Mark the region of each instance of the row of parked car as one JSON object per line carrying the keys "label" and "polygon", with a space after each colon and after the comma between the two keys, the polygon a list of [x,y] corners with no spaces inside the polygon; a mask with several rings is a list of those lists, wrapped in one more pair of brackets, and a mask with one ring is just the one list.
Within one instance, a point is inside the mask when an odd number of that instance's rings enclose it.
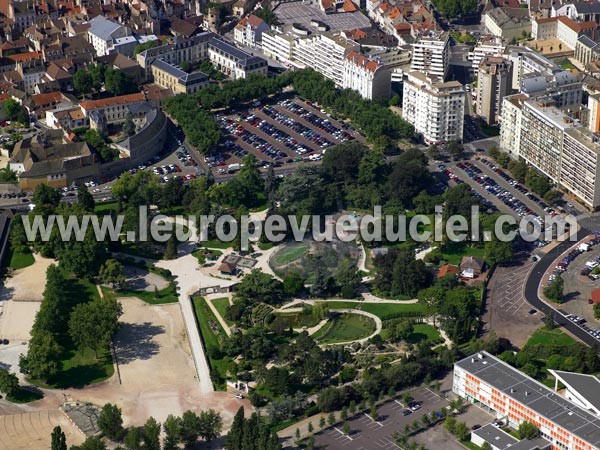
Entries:
{"label": "row of parked car", "polygon": [[[282,100],[278,104],[295,114],[301,117],[315,127],[323,130],[342,142],[352,139],[352,135],[348,131],[353,129],[349,125],[345,124],[340,125],[342,129],[339,129],[331,123],[331,121],[309,111],[299,104],[291,100]],[[320,112],[326,114],[325,110]]]}
{"label": "row of parked car", "polygon": [[[458,184],[464,184],[464,181],[457,175],[449,169],[443,164],[439,163],[438,167],[443,175],[446,177],[446,181],[451,180]],[[493,203],[475,191],[473,189],[472,192],[473,196],[481,202],[485,208],[487,213],[493,213],[497,211],[497,209]]]}
{"label": "row of parked car", "polygon": [[[263,120],[252,114],[245,115],[241,117],[251,125],[259,129],[272,138],[280,142],[289,149],[299,154],[305,154],[308,150],[301,145],[297,140],[293,138],[287,133],[265,120]],[[282,151],[281,153],[285,155]]]}
{"label": "row of parked car", "polygon": [[218,118],[219,125],[229,133],[239,138],[258,151],[270,157],[275,160],[278,160],[287,157],[286,153],[280,150],[262,138],[246,129],[243,125],[239,124],[231,118],[224,116]]}
{"label": "row of parked car", "polygon": [[549,278],[550,282],[554,280],[558,275],[566,271],[570,263],[578,256],[583,253],[583,249],[577,248],[570,251],[555,267]]}
{"label": "row of parked car", "polygon": [[184,145],[181,145],[176,151],[175,153],[180,162],[185,166],[197,166],[196,162],[191,155],[188,150]]}
{"label": "row of parked car", "polygon": [[504,179],[512,186],[517,190],[526,196],[532,201],[537,204],[540,208],[552,215],[558,214],[558,212],[548,206],[544,201],[540,199],[528,190],[528,189],[521,185],[509,175],[500,168],[496,166],[490,161],[486,159],[482,159],[481,162],[486,165]]}
{"label": "row of parked car", "polygon": [[[332,147],[333,143],[319,134],[315,131],[294,120],[288,116],[281,113],[271,106],[266,106],[261,110],[269,117],[281,124],[293,130],[307,139],[312,141],[322,148]],[[334,133],[338,134],[340,140],[345,139],[340,133],[337,133],[337,128],[331,126],[335,129],[330,134]]]}

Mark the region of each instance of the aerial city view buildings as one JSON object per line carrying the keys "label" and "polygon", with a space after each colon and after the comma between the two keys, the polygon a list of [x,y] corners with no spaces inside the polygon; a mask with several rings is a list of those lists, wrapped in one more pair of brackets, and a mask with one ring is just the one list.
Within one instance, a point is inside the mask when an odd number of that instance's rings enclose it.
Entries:
{"label": "aerial city view buildings", "polygon": [[92,450],[259,449],[600,450],[600,53],[600,5],[599,1],[481,0],[0,0],[0,450]]}

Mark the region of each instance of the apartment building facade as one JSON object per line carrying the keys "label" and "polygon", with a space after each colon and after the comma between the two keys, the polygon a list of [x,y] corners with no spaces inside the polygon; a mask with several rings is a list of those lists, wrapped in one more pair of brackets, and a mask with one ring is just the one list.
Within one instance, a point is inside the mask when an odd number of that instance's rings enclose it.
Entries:
{"label": "apartment building facade", "polygon": [[447,142],[451,140],[462,140],[463,134],[465,99],[465,92],[463,86],[456,81],[444,82],[441,78],[416,71],[411,71],[405,76],[403,92],[403,118],[414,126],[416,132],[422,135],[428,145]]}
{"label": "apartment building facade", "polygon": [[499,359],[483,351],[454,363],[453,392],[465,399],[486,409],[500,420],[506,421],[511,428],[517,428],[519,424],[525,421],[532,423],[539,428],[541,437],[549,442],[554,449],[567,450],[600,450],[600,426],[597,416],[581,408],[544,385],[526,375]]}
{"label": "apartment building facade", "polygon": [[490,56],[482,59],[478,68],[477,100],[476,109],[477,114],[485,121],[489,124],[495,124],[499,121],[501,107],[503,98],[510,92],[511,68],[511,63],[498,56]]}
{"label": "apartment building facade", "polygon": [[194,63],[208,58],[208,41],[215,35],[211,32],[204,32],[190,38],[178,36],[174,37],[171,42],[163,45],[146,50],[136,55],[136,59],[139,65],[146,71],[147,75],[151,73],[150,68],[153,62],[157,59],[161,59],[167,63],[173,65],[178,65],[185,61]]}
{"label": "apartment building facade", "polygon": [[498,36],[488,35],[481,37],[478,41],[472,52],[469,51],[468,58],[472,63],[472,67],[474,71],[477,71],[480,63],[483,58],[490,56],[502,56],[506,47],[502,38]]}
{"label": "apartment building facade", "polygon": [[258,56],[254,56],[247,52],[242,50],[227,42],[214,36],[208,43],[208,59],[223,73],[233,79],[245,78],[251,74],[258,74],[266,76],[268,71],[268,64],[266,60]]}
{"label": "apartment building facade", "polygon": [[346,56],[352,51],[359,52],[360,48],[357,43],[341,36],[330,33],[319,34],[303,39],[299,39],[294,46],[294,61],[298,66],[310,67],[322,74],[327,78],[333,80],[338,87],[343,87],[344,81],[344,65],[346,60]]}
{"label": "apartment building facade", "polygon": [[581,202],[593,211],[600,206],[600,161],[598,157],[600,153],[599,136],[588,129],[585,114],[579,116],[585,123],[579,121],[576,112],[566,108],[558,108],[556,102],[551,98],[542,98],[528,99],[524,97],[512,96],[505,98],[503,103],[500,144],[514,158],[521,158],[551,179],[555,183],[564,190],[578,197]]}
{"label": "apartment building facade", "polygon": [[411,64],[411,71],[418,71],[438,77],[444,80],[446,76],[449,66],[450,47],[449,40],[449,35],[445,33],[431,31],[421,35],[413,45],[413,52]]}
{"label": "apartment building facade", "polygon": [[343,82],[342,87],[355,90],[364,98],[371,100],[376,99],[381,99],[385,100],[389,99],[391,91],[391,71],[380,61],[370,59],[363,55],[355,51],[351,51],[346,57],[344,63]]}
{"label": "apartment building facade", "polygon": [[286,34],[275,31],[273,31],[262,34],[262,48],[263,52],[266,56],[284,64],[290,64],[293,58],[293,52],[295,41],[293,37]]}
{"label": "apartment building facade", "polygon": [[106,119],[106,123],[122,122],[126,119],[132,105],[146,102],[144,94],[140,92],[140,93],[129,94],[125,95],[96,100],[85,100],[80,102],[80,106],[86,117],[89,117],[95,110],[98,114],[102,114]]}

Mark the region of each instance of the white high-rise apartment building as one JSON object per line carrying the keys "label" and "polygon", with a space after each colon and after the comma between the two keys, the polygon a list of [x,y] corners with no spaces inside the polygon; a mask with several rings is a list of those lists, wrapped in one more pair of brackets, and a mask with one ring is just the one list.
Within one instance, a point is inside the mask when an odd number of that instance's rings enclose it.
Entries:
{"label": "white high-rise apartment building", "polygon": [[574,117],[574,112],[565,108],[561,109],[556,107],[556,101],[550,97],[546,98],[528,99],[522,94],[506,97],[503,101],[500,144],[512,156],[521,158],[548,177],[563,189],[577,197],[584,204],[594,211],[600,206],[600,146],[597,135],[589,130]]}
{"label": "white high-rise apartment building", "polygon": [[444,82],[441,78],[431,75],[427,75],[418,71],[410,71],[404,80],[403,99],[403,118],[413,125],[417,133],[422,134],[427,144],[434,144],[446,142],[452,140],[462,140],[463,136],[464,113],[465,107],[465,92],[463,86],[456,81]]}
{"label": "white high-rise apartment building", "polygon": [[480,63],[483,58],[490,56],[502,56],[505,50],[505,46],[502,37],[490,35],[485,35],[480,38],[477,43],[472,52],[469,52],[468,56],[468,60],[472,61],[472,68],[477,71]]}
{"label": "white high-rise apartment building", "polygon": [[413,52],[411,66],[411,71],[418,71],[445,79],[449,66],[449,55],[450,51],[449,38],[449,34],[442,32],[429,31],[420,36],[413,45]]}
{"label": "white high-rise apartment building", "polygon": [[304,39],[298,39],[293,49],[294,62],[306,67],[310,67],[322,74],[327,78],[333,80],[338,87],[343,87],[344,71],[344,64],[346,59],[346,55],[352,50],[359,51],[359,46],[356,42],[346,39],[342,36],[329,33],[323,33]]}

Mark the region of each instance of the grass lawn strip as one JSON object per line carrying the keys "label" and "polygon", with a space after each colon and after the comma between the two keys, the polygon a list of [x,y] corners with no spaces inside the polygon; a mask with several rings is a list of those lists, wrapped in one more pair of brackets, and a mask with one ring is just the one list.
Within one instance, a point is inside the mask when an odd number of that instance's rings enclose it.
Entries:
{"label": "grass lawn strip", "polygon": [[403,316],[410,317],[424,316],[426,312],[424,305],[417,303],[410,303],[406,304],[400,303],[374,303],[360,302],[338,301],[327,301],[329,308],[333,310],[338,309],[358,309],[375,315],[384,320]]}
{"label": "grass lawn strip", "polygon": [[220,297],[222,298],[218,298],[211,300],[213,304],[223,319],[227,324],[229,326],[235,325],[233,324],[235,323],[231,321],[226,318],[227,308],[229,305],[229,298],[227,297]]}
{"label": "grass lawn strip", "polygon": [[33,254],[29,252],[23,253],[15,251],[10,248],[6,257],[9,261],[8,265],[11,269],[16,270],[20,269],[25,268],[34,264],[35,260]]}
{"label": "grass lawn strip", "polygon": [[422,341],[437,342],[441,340],[441,336],[439,332],[432,325],[426,324],[415,324],[413,327],[413,333],[409,336],[408,341],[411,343],[418,343]]}
{"label": "grass lawn strip", "polygon": [[[216,371],[221,379],[225,379],[227,375],[227,368],[229,364],[229,358],[214,359],[211,355],[220,354],[220,340],[225,339],[226,335],[223,329],[203,297],[192,297],[192,300],[198,326],[208,360],[211,372]],[[224,383],[216,383],[213,378],[214,387],[222,388]]]}
{"label": "grass lawn strip", "polygon": [[576,342],[572,337],[558,329],[552,330],[548,330],[541,328],[533,333],[527,342],[525,346],[530,346],[540,344],[544,346],[552,345],[553,346],[567,346],[575,344]]}

